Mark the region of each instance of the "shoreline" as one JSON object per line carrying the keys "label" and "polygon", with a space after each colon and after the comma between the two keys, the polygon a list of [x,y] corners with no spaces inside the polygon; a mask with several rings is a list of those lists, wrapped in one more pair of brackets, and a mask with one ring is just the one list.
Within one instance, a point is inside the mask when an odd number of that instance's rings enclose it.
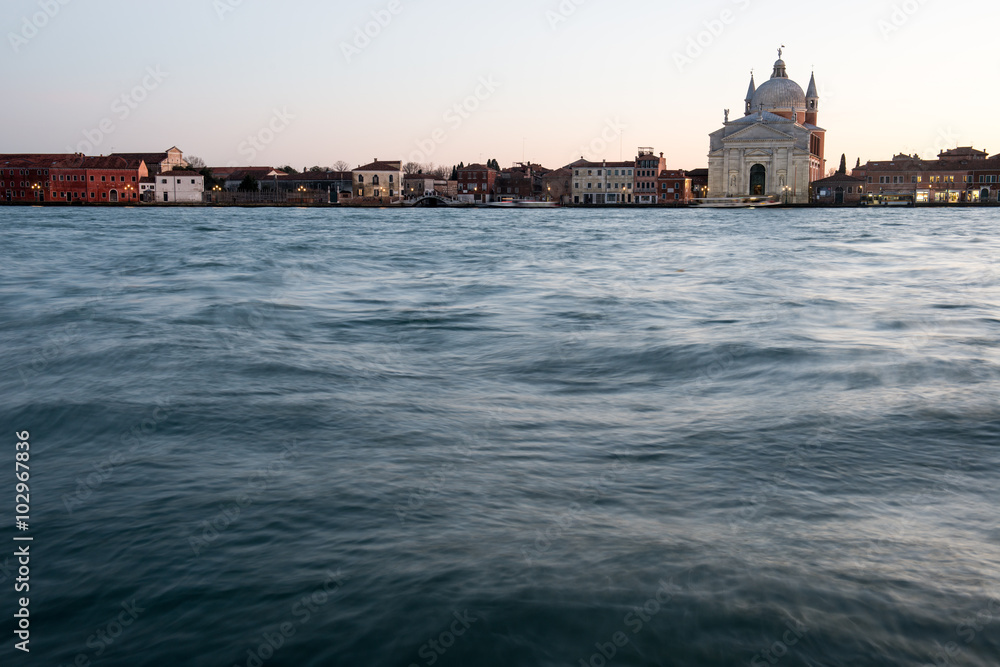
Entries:
{"label": "shoreline", "polygon": [[[450,210],[555,210],[559,209],[586,210],[624,209],[631,210],[704,210],[711,207],[688,205],[636,204],[567,204],[556,207],[535,209],[525,208],[507,209],[477,204],[457,206],[423,207],[399,205],[316,203],[153,203],[117,202],[72,203],[56,202],[0,202],[0,207],[77,208],[135,208],[150,209],[183,208],[199,209],[205,208],[285,208],[360,209],[387,209],[398,210],[433,209]],[[911,206],[894,206],[849,204],[845,205],[827,204],[785,204],[780,206],[766,207],[778,210],[797,209],[872,209],[901,208],[906,209],[937,208],[1000,208],[1000,202],[982,203],[922,203]],[[747,210],[736,207],[729,210]],[[726,210],[719,207],[711,210]]]}

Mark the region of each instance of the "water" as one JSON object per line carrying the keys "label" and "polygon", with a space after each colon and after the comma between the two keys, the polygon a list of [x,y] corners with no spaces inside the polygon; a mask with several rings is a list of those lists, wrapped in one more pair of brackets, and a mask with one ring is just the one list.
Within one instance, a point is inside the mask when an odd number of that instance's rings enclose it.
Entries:
{"label": "water", "polygon": [[[1000,243],[996,212],[975,210],[741,211],[574,211],[84,210],[0,209],[0,410],[5,470],[13,469],[14,430],[31,433],[31,661],[35,664],[153,665],[620,666],[685,665],[1000,665],[1000,529],[997,524],[1000,417]],[[12,638],[13,480],[3,477],[2,664],[22,664]]]}

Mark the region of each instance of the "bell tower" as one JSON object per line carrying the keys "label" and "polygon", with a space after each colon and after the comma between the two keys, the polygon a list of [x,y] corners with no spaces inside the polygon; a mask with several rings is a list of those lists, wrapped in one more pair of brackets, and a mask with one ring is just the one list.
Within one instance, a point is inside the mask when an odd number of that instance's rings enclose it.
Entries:
{"label": "bell tower", "polygon": [[745,102],[745,116],[750,115],[753,111],[752,102],[756,91],[756,87],[754,79],[753,71],[751,71],[751,78]]}
{"label": "bell tower", "polygon": [[817,125],[819,105],[820,100],[817,89],[814,72],[813,72],[806,95],[806,123],[813,125]]}

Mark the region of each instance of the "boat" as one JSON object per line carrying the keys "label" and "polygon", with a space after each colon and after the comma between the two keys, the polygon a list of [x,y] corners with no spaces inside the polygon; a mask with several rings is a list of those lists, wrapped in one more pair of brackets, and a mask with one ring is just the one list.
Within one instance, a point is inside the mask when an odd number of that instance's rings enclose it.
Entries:
{"label": "boat", "polygon": [[484,206],[496,208],[555,208],[559,207],[559,203],[552,201],[545,201],[521,199],[510,199],[506,198],[500,201],[488,203]]}
{"label": "boat", "polygon": [[701,208],[760,208],[767,207],[782,206],[782,202],[775,197],[763,196],[750,196],[746,197],[727,197],[707,198],[693,199],[693,206]]}

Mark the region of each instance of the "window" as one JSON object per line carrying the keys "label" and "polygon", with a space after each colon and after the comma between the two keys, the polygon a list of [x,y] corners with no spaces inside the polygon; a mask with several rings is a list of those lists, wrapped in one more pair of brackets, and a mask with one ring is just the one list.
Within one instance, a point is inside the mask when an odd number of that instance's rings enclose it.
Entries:
{"label": "window", "polygon": [[678,182],[674,184],[675,189],[679,190],[680,188],[681,187],[679,182]]}
{"label": "window", "polygon": [[378,175],[374,175],[372,180],[372,184],[375,185],[380,185],[380,180]]}
{"label": "window", "polygon": [[191,183],[192,185],[196,185],[196,179],[191,179]]}
{"label": "window", "polygon": [[580,189],[580,185],[577,181],[577,183],[574,183],[574,189]]}
{"label": "window", "polygon": [[132,176],[131,178],[132,182],[136,182],[137,178],[136,176]]}
{"label": "window", "polygon": [[873,181],[873,177],[869,176],[867,177],[867,181],[870,185]]}
{"label": "window", "polygon": [[848,194],[853,194],[853,186],[849,186],[847,190]]}
{"label": "window", "polygon": [[358,179],[358,183],[361,184],[365,183],[364,182],[364,177],[363,175],[359,175]]}
{"label": "window", "polygon": [[577,169],[574,174],[575,176],[579,176],[580,175],[580,171],[581,170]]}
{"label": "window", "polygon": [[101,180],[102,182],[106,182],[106,176],[103,176],[102,174]]}
{"label": "window", "polygon": [[161,181],[162,184],[167,184],[168,182],[169,181],[165,178],[161,179]]}
{"label": "window", "polygon": [[587,183],[587,189],[592,189],[592,183]]}
{"label": "window", "polygon": [[95,198],[95,193],[93,192],[89,192],[90,198]]}
{"label": "window", "polygon": [[95,181],[95,176],[91,175],[90,177],[90,181],[93,182]]}
{"label": "window", "polygon": [[598,170],[597,172],[597,176],[602,176],[602,170]]}

